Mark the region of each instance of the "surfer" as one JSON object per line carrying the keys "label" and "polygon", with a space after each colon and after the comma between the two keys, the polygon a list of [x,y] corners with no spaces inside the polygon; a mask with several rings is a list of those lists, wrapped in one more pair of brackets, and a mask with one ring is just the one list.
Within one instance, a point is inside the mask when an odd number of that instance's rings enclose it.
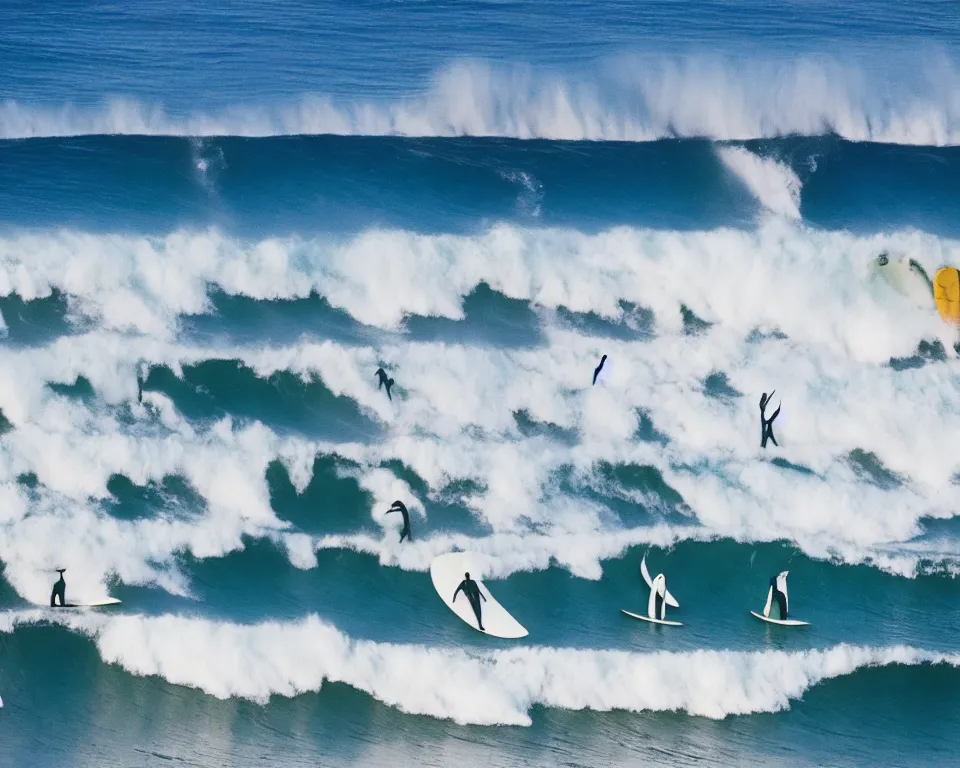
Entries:
{"label": "surfer", "polygon": [[58,596],[61,608],[65,605],[65,588],[66,586],[63,574],[66,569],[56,569],[60,576],[58,580],[53,587],[50,603],[51,607],[55,607]]}
{"label": "surfer", "polygon": [[375,375],[379,377],[379,381],[378,390],[386,386],[386,390],[389,398],[392,402],[392,396],[390,390],[394,383],[394,379],[388,377],[383,368],[382,367],[377,370]]}
{"label": "surfer", "polygon": [[766,449],[767,439],[772,440],[774,445],[778,445],[773,433],[772,425],[774,421],[780,413],[780,405],[770,418],[766,420],[765,413],[765,409],[775,391],[774,389],[769,395],[763,392],[760,401],[761,423],[762,430],[761,437],[761,447]]}
{"label": "surfer", "polygon": [[401,501],[395,500],[385,514],[398,511],[401,513],[403,520],[403,526],[400,537],[401,544],[405,537],[412,539],[410,528],[409,514],[407,509]]}
{"label": "surfer", "polygon": [[786,578],[786,574],[783,573],[770,579],[770,587],[773,597],[776,601],[780,615],[779,618],[783,621],[787,620],[788,616],[787,599],[785,594],[780,588],[781,581],[785,588]]}
{"label": "surfer", "polygon": [[476,582],[471,579],[469,572],[466,572],[464,579],[457,588],[452,599],[452,603],[456,600],[458,593],[462,590],[473,608],[478,624],[480,630],[485,631],[482,624],[480,599],[486,600],[479,588]]}
{"label": "surfer", "polygon": [[598,366],[595,368],[593,376],[593,385],[595,385],[597,380],[598,376],[603,368],[605,362],[607,358],[607,354],[604,354]]}

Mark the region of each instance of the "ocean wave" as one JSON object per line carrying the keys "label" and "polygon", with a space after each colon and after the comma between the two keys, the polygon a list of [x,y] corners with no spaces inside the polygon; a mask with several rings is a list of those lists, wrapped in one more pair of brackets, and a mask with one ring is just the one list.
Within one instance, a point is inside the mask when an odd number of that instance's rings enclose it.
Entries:
{"label": "ocean wave", "polygon": [[[115,572],[127,583],[153,583],[180,594],[190,590],[177,571],[175,554],[186,549],[203,558],[242,548],[242,536],[268,537],[285,545],[293,565],[313,568],[315,548],[348,548],[373,554],[383,563],[424,571],[433,557],[452,546],[477,548],[501,558],[506,571],[562,566],[581,578],[600,578],[600,562],[637,543],[670,544],[681,538],[727,537],[740,541],[791,540],[810,556],[868,563],[911,577],[930,553],[896,547],[920,534],[923,518],[954,516],[944,500],[958,466],[949,444],[960,420],[934,366],[905,372],[806,358],[787,345],[769,344],[758,358],[746,340],[735,344],[705,337],[667,338],[650,342],[604,342],[618,362],[617,377],[602,389],[588,387],[583,360],[597,357],[597,341],[560,331],[547,348],[514,352],[412,342],[375,349],[313,342],[272,349],[194,347],[146,339],[134,347],[127,336],[95,331],[36,349],[0,352],[0,406],[14,428],[0,440],[0,551],[7,577],[19,593],[41,603],[49,587],[44,571],[54,560],[70,562],[93,590]],[[383,425],[383,436],[368,443],[283,437],[258,419],[192,421],[179,412],[177,392],[146,391],[145,407],[135,406],[137,369],[147,361],[183,376],[185,367],[210,359],[234,360],[265,379],[280,371],[322,382]],[[356,464],[345,471],[370,498],[357,513],[384,533],[306,534],[282,520],[272,508],[265,470],[279,459],[299,494],[310,484],[316,455],[338,455]],[[142,486],[176,476],[185,478],[201,500],[194,516],[118,521],[99,509],[115,474]],[[775,378],[788,403],[779,436],[797,470],[763,461],[755,440],[755,403],[734,406],[705,394],[697,382],[716,369],[727,370],[737,390],[751,393]],[[429,524],[426,509],[449,485],[466,480],[475,486],[458,500],[492,531],[481,538],[437,532],[398,546],[392,520],[376,513],[396,498],[407,499],[417,525]],[[620,495],[640,510],[657,507],[596,473],[601,464],[654,468],[686,507],[681,517],[663,526],[655,514],[624,527],[611,521],[607,502]],[[512,415],[518,410],[578,434],[572,445],[522,433]],[[403,390],[387,401],[372,375],[381,354],[397,368]],[[94,397],[88,402],[55,393],[44,382],[73,383],[81,375],[90,383]],[[639,407],[667,437],[665,445],[634,439]],[[418,490],[383,466],[399,460],[426,488]],[[40,483],[30,491],[18,479],[28,473]],[[850,459],[867,445],[873,458]],[[556,482],[561,471],[569,476],[566,489]],[[894,478],[880,483],[877,472]]]}
{"label": "ocean wave", "polygon": [[171,683],[196,688],[218,698],[246,698],[265,705],[272,695],[291,697],[321,690],[325,682],[345,683],[402,712],[452,720],[461,724],[530,726],[530,710],[536,706],[574,710],[670,711],[717,719],[735,715],[784,711],[814,685],[870,667],[929,664],[960,666],[960,656],[903,646],[867,647],[841,644],[824,650],[739,652],[711,651],[641,653],[537,647],[474,653],[456,649],[355,640],[314,616],[297,622],[242,625],[169,615],[157,617],[124,616],[115,618],[53,617],[38,611],[4,615],[0,629],[12,632],[17,625],[51,620],[92,637],[103,660],[138,676],[158,676]]}
{"label": "ocean wave", "polygon": [[[838,355],[875,363],[912,354],[919,339],[949,337],[930,304],[928,288],[918,280],[901,295],[875,272],[874,259],[881,250],[915,259],[932,275],[940,266],[960,264],[960,242],[910,231],[863,237],[840,232],[821,232],[780,217],[762,221],[754,232],[726,229],[692,233],[618,227],[592,235],[573,230],[497,225],[478,235],[425,235],[399,230],[370,230],[344,240],[283,238],[246,242],[216,231],[178,231],[162,237],[103,235],[72,231],[0,237],[0,296],[15,294],[28,300],[59,290],[72,298],[71,311],[107,329],[130,330],[162,338],[176,335],[179,316],[209,313],[211,284],[230,294],[265,300],[305,298],[315,293],[362,324],[396,331],[410,315],[464,319],[464,298],[483,283],[508,297],[538,306],[623,319],[624,301],[653,311],[658,333],[671,334],[683,329],[683,307],[735,334],[779,330],[795,342],[827,349]],[[779,175],[779,166],[760,166],[765,169]]]}
{"label": "ocean wave", "polygon": [[298,102],[280,107],[233,107],[216,113],[170,114],[161,106],[117,97],[97,106],[40,107],[8,100],[0,105],[0,138],[21,138],[94,134],[227,135],[252,136],[316,134],[431,136],[489,136],[578,140],[648,141],[666,137],[690,136],[737,140],[798,134],[817,135],[832,132],[852,140],[921,145],[954,145],[960,142],[960,80],[954,60],[940,54],[890,73],[824,58],[775,61],[738,61],[692,57],[681,59],[618,58],[588,76],[562,76],[520,67],[497,67],[481,62],[457,62],[436,73],[426,92],[393,102],[342,100],[320,95],[304,95]]}

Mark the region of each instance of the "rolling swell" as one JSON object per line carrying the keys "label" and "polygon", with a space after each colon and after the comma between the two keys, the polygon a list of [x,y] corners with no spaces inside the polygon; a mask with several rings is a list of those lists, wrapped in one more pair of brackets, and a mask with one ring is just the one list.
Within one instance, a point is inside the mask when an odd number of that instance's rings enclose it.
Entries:
{"label": "rolling swell", "polygon": [[405,229],[431,233],[471,233],[480,222],[506,221],[596,231],[614,223],[673,230],[750,227],[763,207],[723,161],[724,147],[738,147],[791,169],[802,188],[802,217],[812,225],[865,232],[911,226],[936,234],[958,236],[953,212],[960,202],[954,181],[960,167],[960,149],[854,143],[835,136],[799,137],[717,144],[700,139],[667,139],[641,144],[602,142],[461,138],[456,139],[336,136],[308,136],[250,139],[223,137],[199,140],[173,137],[88,136],[76,138],[0,142],[0,196],[7,222],[30,227],[65,227],[105,232],[117,230],[160,235],[176,227],[217,227],[246,236],[351,234],[367,228]]}

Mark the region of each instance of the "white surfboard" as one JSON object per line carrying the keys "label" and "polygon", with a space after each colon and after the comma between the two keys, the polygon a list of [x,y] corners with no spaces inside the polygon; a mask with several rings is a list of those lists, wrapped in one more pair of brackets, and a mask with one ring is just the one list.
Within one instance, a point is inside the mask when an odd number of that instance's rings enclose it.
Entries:
{"label": "white surfboard", "polygon": [[121,600],[114,598],[109,597],[91,601],[68,602],[61,606],[52,606],[58,609],[61,607],[66,608],[76,608],[101,607],[120,604]]}
{"label": "white surfboard", "polygon": [[484,634],[506,639],[515,639],[527,636],[529,632],[513,618],[495,599],[481,580],[485,572],[489,570],[489,558],[472,553],[454,552],[441,555],[434,559],[430,566],[431,578],[435,589],[442,600],[456,615],[473,628],[481,632],[476,617],[469,601],[461,591],[453,601],[454,594],[468,571],[486,600],[481,599],[481,616]]}
{"label": "white surfboard", "polygon": [[886,260],[878,257],[873,260],[869,268],[870,279],[885,284],[920,308],[929,308],[931,304],[931,288],[924,278],[911,264],[909,258],[903,255],[893,255],[885,252]]}
{"label": "white surfboard", "polygon": [[749,611],[752,615],[761,620],[769,623],[784,626],[809,626],[809,622],[806,622],[792,619],[782,620],[764,616],[753,611]]}
{"label": "white surfboard", "polygon": [[596,385],[613,383],[613,380],[615,365],[612,358],[608,355],[603,364],[603,367],[597,375]]}
{"label": "white surfboard", "polygon": [[627,611],[625,609],[621,609],[622,613],[628,616],[655,624],[670,626],[683,626],[682,623],[678,622],[657,619]]}

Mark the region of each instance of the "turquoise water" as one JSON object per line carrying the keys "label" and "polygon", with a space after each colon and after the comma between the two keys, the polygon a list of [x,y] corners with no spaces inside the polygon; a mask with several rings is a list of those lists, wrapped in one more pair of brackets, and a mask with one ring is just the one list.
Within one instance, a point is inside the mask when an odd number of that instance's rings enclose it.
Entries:
{"label": "turquoise water", "polygon": [[[871,2],[841,12],[824,3],[363,3],[199,6],[160,3],[146,8],[68,4],[41,11],[7,4],[0,36],[0,564],[0,766],[572,765],[952,765],[960,745],[957,459],[958,337],[939,318],[911,258],[929,275],[960,262],[960,86],[956,58],[960,21],[953,4]],[[428,573],[433,557],[460,548],[493,556],[487,587],[530,632],[522,641],[501,641],[470,630],[438,600]],[[644,554],[682,606],[667,613],[684,627],[656,627],[622,616],[647,606],[638,566]],[[757,622],[772,575],[789,570],[790,614],[811,624],[791,631]],[[119,597],[117,608],[53,613],[46,606],[57,567],[66,567],[68,601]],[[758,398],[773,389],[784,407],[775,427],[779,447],[759,449]],[[395,498],[409,507],[414,540],[399,544],[400,516],[384,514]],[[396,381],[391,401],[375,384],[382,365]],[[605,353],[613,373],[594,388],[591,372]]]}

